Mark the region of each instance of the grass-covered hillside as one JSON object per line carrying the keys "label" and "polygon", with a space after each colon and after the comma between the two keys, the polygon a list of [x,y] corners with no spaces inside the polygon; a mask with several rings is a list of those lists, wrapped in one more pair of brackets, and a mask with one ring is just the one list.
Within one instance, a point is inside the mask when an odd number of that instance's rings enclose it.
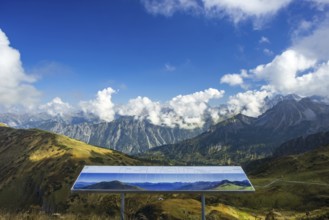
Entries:
{"label": "grass-covered hillside", "polygon": [[[256,190],[254,193],[216,193],[206,194],[207,208],[207,219],[267,219],[298,219],[316,219],[320,220],[329,219],[329,146],[324,146],[306,153],[273,158],[268,158],[251,162],[244,168]],[[183,219],[184,213],[193,212],[191,207],[197,204],[200,199],[200,195],[189,194],[191,195],[177,195],[176,200],[169,200],[161,202],[156,202],[145,207],[139,210],[151,219],[155,216],[159,216],[159,213],[169,213],[171,215],[180,216],[176,219]],[[198,215],[194,214],[196,220]],[[190,200],[195,201],[185,203]],[[199,211],[199,209],[194,210]]]}
{"label": "grass-covered hillside", "polygon": [[[13,211],[35,209],[53,212],[62,212],[78,210],[82,210],[93,211],[89,206],[101,207],[102,199],[109,199],[99,195],[79,195],[70,193],[70,188],[84,165],[90,164],[95,165],[140,165],[141,162],[116,151],[95,147],[66,137],[39,130],[18,130],[7,127],[0,127],[0,209]],[[106,207],[112,204],[108,203]],[[97,208],[93,208],[98,212]]]}
{"label": "grass-covered hillside", "polygon": [[251,162],[245,168],[246,172],[249,176],[257,192],[250,194],[225,194],[221,197],[213,197],[214,201],[223,201],[236,207],[242,207],[258,211],[274,209],[284,212],[304,213],[308,212],[315,213],[321,213],[326,216],[329,216],[328,203],[329,205],[329,146],[324,146],[314,150],[301,154],[278,157],[268,158]]}
{"label": "grass-covered hillside", "polygon": [[[39,130],[19,130],[7,127],[0,127],[0,219],[48,219],[54,213],[60,213],[60,218],[71,219],[119,219],[120,201],[119,194],[78,194],[70,192],[72,185],[84,165],[151,165],[146,162],[135,159],[118,152],[93,146],[62,136]],[[200,198],[191,199],[191,194],[186,198],[174,198],[178,195],[166,194],[126,194],[126,216],[130,219],[158,219],[164,217],[168,219],[199,219],[201,214],[201,207]],[[220,204],[208,204],[207,209],[207,216],[227,216],[231,219],[238,219],[242,216],[251,219],[251,215],[238,209]]]}
{"label": "grass-covered hillside", "polygon": [[[7,127],[0,127],[0,219],[20,219],[24,218],[41,219],[49,218],[48,213],[54,213],[59,212],[61,218],[70,219],[119,219],[120,201],[119,195],[113,194],[71,194],[70,190],[74,181],[84,165],[153,165],[112,150],[96,147],[62,136],[39,130],[18,130]],[[245,169],[256,189],[255,193],[210,193],[206,195],[206,209],[207,219],[265,219],[267,215],[276,219],[326,219],[329,215],[329,146],[324,146],[302,154],[276,157],[251,162]],[[201,206],[199,194],[127,194],[125,211],[128,219],[200,219]]]}

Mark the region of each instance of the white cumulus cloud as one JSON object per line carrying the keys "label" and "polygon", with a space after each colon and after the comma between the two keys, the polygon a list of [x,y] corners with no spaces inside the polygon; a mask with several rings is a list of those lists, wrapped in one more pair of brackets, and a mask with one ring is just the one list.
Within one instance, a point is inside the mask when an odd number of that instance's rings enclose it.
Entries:
{"label": "white cumulus cloud", "polygon": [[255,79],[264,80],[270,84],[277,92],[286,93],[291,93],[296,85],[296,79],[299,73],[308,69],[314,66],[317,60],[310,59],[299,53],[290,49],[275,57],[273,61],[267,64],[260,65],[250,71]]}
{"label": "white cumulus cloud", "polygon": [[310,21],[302,19],[299,23],[297,27],[293,32],[293,35],[297,37],[300,36],[304,35],[306,33],[317,23],[318,23],[317,19],[314,20],[316,21]]}
{"label": "white cumulus cloud", "polygon": [[209,100],[214,99],[219,99],[224,95],[224,91],[219,91],[216,89],[210,88],[206,90],[187,95],[180,95],[173,98],[169,103],[170,108],[171,108],[176,116],[171,119],[177,120],[176,122],[182,127],[187,126],[196,125],[200,127],[204,124],[204,117],[206,113],[208,108],[208,104]]}
{"label": "white cumulus cloud", "polygon": [[304,96],[320,95],[328,98],[329,96],[329,61],[326,62],[318,65],[314,68],[314,70],[302,75],[298,77],[296,77],[294,87],[291,93],[295,93]]}
{"label": "white cumulus cloud", "polygon": [[149,120],[154,124],[159,125],[163,125],[171,127],[177,126],[182,128],[191,129],[203,126],[207,117],[211,117],[215,121],[219,120],[218,112],[208,104],[211,99],[219,99],[224,95],[224,91],[211,88],[205,90],[186,95],[179,95],[164,103],[155,102],[146,97],[138,97],[129,101],[126,105],[118,107],[117,112],[121,115],[125,115],[134,116],[140,118],[145,118]]}
{"label": "white cumulus cloud", "polygon": [[[254,68],[247,71],[245,77],[262,83],[261,91],[238,94],[228,102],[237,108],[235,109],[243,109],[243,111],[251,115],[257,115],[257,110],[262,103],[257,97],[252,105],[247,108],[247,110],[238,106],[245,106],[240,97],[249,99],[252,95],[263,98],[265,93],[294,94],[305,96],[319,95],[329,98],[329,46],[326,39],[329,39],[329,17],[315,28],[307,35],[295,40],[292,46],[274,58],[270,63],[258,65]],[[232,76],[239,76],[239,74],[227,74],[222,77],[223,81],[230,84],[228,79],[232,78]],[[255,103],[261,104],[257,106]]]}
{"label": "white cumulus cloud", "polygon": [[109,122],[113,120],[115,116],[114,104],[112,101],[112,96],[115,92],[116,91],[109,87],[107,88],[97,92],[96,99],[88,101],[82,101],[80,102],[80,106],[85,113],[91,113],[97,116],[101,119],[105,121]]}
{"label": "white cumulus cloud", "polygon": [[263,88],[285,94],[295,93],[299,95],[314,95],[329,96],[329,89],[328,85],[329,77],[328,69],[329,55],[329,46],[326,39],[329,39],[329,18],[327,18],[315,28],[309,35],[303,36],[295,40],[292,46],[281,54],[276,56],[270,63],[258,66],[254,69],[250,70],[249,72],[255,80],[265,80],[266,83]]}
{"label": "white cumulus cloud", "polygon": [[242,76],[239,74],[227,74],[225,75],[220,79],[220,83],[224,83],[228,84],[232,86],[238,85],[242,85],[244,81],[243,80]]}
{"label": "white cumulus cloud", "polygon": [[316,59],[320,61],[325,61],[329,60],[329,46],[328,42],[329,36],[329,18],[326,18],[318,27],[314,29],[312,33],[306,36],[301,37],[297,39],[295,39],[295,41],[293,45],[293,49],[297,51],[297,52]]}
{"label": "white cumulus cloud", "polygon": [[62,116],[63,115],[66,113],[67,113],[74,109],[73,108],[70,104],[62,101],[61,98],[57,97],[56,96],[53,100],[45,104],[40,106],[39,109],[44,112],[46,112],[51,115],[53,116],[60,115]]}
{"label": "white cumulus cloud", "polygon": [[220,83],[224,84],[223,83],[229,84],[230,86],[234,86],[238,85],[244,88],[245,87],[247,87],[244,84],[244,78],[248,78],[249,76],[247,70],[244,69],[243,68],[239,74],[235,73],[231,74],[226,74],[221,77],[220,82]]}
{"label": "white cumulus cloud", "polygon": [[146,118],[150,120],[153,124],[160,125],[161,123],[161,118],[160,114],[161,110],[161,104],[158,102],[154,102],[150,99],[147,97],[142,97],[138,96],[137,98],[129,100],[129,101],[126,105],[120,106],[117,110],[118,114],[123,115],[131,116],[135,116],[139,118]]}
{"label": "white cumulus cloud", "polygon": [[246,19],[246,18],[251,17],[256,18],[274,15],[277,12],[282,8],[288,5],[293,0],[278,0],[274,1],[270,0],[247,0],[249,1],[241,0],[203,0],[205,10],[209,13],[220,13],[218,14],[224,13],[228,16],[236,23]]}
{"label": "white cumulus cloud", "polygon": [[275,14],[282,8],[288,5],[288,4],[294,0],[251,0],[245,1],[247,0],[140,0],[148,12],[152,14],[158,14],[166,16],[171,16],[177,12],[187,12],[197,14],[202,14],[209,17],[221,17],[226,16],[230,18],[235,24],[247,18],[258,18],[271,16]]}
{"label": "white cumulus cloud", "polygon": [[263,86],[263,88],[285,94],[295,93],[299,95],[319,95],[328,97],[329,93],[328,81],[329,81],[328,65],[329,59],[329,46],[326,40],[329,38],[329,18],[322,23],[310,34],[295,41],[291,48],[288,49],[281,54],[277,56],[269,63],[264,65],[260,65],[249,71],[256,80],[263,79],[268,84]]}
{"label": "white cumulus cloud", "polygon": [[264,109],[265,103],[265,98],[267,97],[271,97],[272,93],[268,91],[264,90],[260,91],[253,90],[253,91],[250,90],[245,92],[236,94],[236,95],[230,97],[227,103],[227,107],[230,113],[235,114],[241,113],[248,116],[255,117],[256,117],[263,113],[267,109]]}
{"label": "white cumulus cloud", "polygon": [[18,106],[31,107],[39,100],[40,92],[32,85],[36,80],[35,78],[25,73],[20,59],[20,55],[19,51],[11,47],[8,39],[5,33],[0,29],[0,103],[3,107],[8,108],[18,105]]}

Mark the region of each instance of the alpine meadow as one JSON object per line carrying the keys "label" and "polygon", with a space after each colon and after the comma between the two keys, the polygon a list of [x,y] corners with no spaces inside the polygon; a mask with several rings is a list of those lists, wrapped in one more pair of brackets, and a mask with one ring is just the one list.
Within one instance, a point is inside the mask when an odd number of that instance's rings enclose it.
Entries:
{"label": "alpine meadow", "polygon": [[238,220],[329,219],[329,0],[116,0],[75,1],[55,0],[0,0],[0,220],[43,220],[47,219],[90,220],[104,219],[153,220]]}

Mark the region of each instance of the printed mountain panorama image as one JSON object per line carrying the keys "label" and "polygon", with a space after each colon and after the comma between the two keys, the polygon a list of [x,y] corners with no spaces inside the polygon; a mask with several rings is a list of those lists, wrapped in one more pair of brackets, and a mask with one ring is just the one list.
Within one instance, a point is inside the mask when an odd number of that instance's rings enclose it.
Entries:
{"label": "printed mountain panorama image", "polygon": [[[32,1],[2,0],[0,4],[0,220],[89,219],[174,220],[200,220],[202,213],[202,202],[205,197],[205,219],[210,220],[269,220],[276,219],[329,220],[329,4],[326,0],[255,0],[251,1],[201,0],[130,0],[92,1],[36,0]],[[177,168],[196,169],[187,173],[160,170]],[[123,168],[125,172],[102,172],[102,168]],[[241,173],[218,172],[236,167]],[[152,172],[134,172],[141,167],[148,167]],[[123,217],[121,211],[121,195],[124,191]]]}
{"label": "printed mountain panorama image", "polygon": [[157,192],[161,191],[176,192],[183,191],[181,192],[202,191],[235,191],[244,190],[242,191],[253,190],[248,180],[238,181],[232,181],[226,180],[214,182],[201,181],[197,182],[190,183],[180,182],[152,183],[145,182],[143,183],[127,183],[121,182],[117,180],[115,180],[108,182],[90,183],[77,182],[78,186],[74,187],[77,191],[78,189],[85,190],[111,190],[116,191],[114,190],[135,191],[153,191]]}
{"label": "printed mountain panorama image", "polygon": [[[254,189],[244,172],[240,167],[226,167],[225,171],[218,167],[201,167],[195,166],[191,167],[173,166],[159,167],[155,166],[147,167],[135,167],[127,166],[123,168],[109,167],[102,167],[92,166],[90,167],[86,166],[81,172],[78,178],[71,189],[76,192],[112,192],[165,192],[169,193],[182,192],[218,192],[222,191],[247,192],[253,192]],[[127,171],[137,169],[139,171],[130,172],[126,172]],[[125,168],[125,172],[121,170]]]}

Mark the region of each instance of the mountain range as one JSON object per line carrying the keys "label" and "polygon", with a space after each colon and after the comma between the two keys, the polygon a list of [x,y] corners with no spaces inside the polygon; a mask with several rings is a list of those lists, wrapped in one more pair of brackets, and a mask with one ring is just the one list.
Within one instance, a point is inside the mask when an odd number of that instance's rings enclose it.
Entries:
{"label": "mountain range", "polygon": [[320,146],[325,146],[329,145],[329,133],[328,131],[326,132],[321,132],[313,134],[307,136],[303,136],[293,139],[290,140],[284,143],[277,148],[275,150],[273,154],[274,157],[278,157],[282,156],[299,154],[310,151],[316,149]]}
{"label": "mountain range", "polygon": [[123,190],[121,189],[136,191],[144,190],[153,191],[187,191],[185,192],[194,191],[215,190],[219,191],[221,190],[225,191],[234,190],[245,190],[252,189],[248,180],[240,181],[231,181],[227,180],[217,181],[210,181],[186,182],[168,182],[151,183],[147,182],[129,183],[120,182],[115,180],[116,181],[111,181],[107,182],[105,181],[97,183],[93,183],[83,187],[79,188],[75,187],[76,189],[80,189],[111,190]]}
{"label": "mountain range", "polygon": [[140,157],[160,161],[179,161],[183,164],[238,164],[266,157],[272,155],[277,147],[287,141],[302,136],[306,136],[315,133],[329,130],[329,105],[314,100],[310,98],[304,98],[299,100],[291,99],[280,101],[275,106],[256,118],[250,117],[240,114],[219,123],[211,127],[205,132],[193,138],[178,143],[161,146],[150,149],[149,151],[139,155]]}
{"label": "mountain range", "polygon": [[125,116],[117,117],[113,122],[106,122],[99,120],[95,115],[80,113],[53,116],[43,113],[22,115],[6,113],[0,114],[0,121],[17,128],[37,128],[61,134],[90,144],[120,151],[124,153],[137,155],[142,158],[159,162],[178,161],[182,164],[238,164],[272,155],[281,144],[291,139],[323,131],[329,130],[329,105],[325,103],[318,97],[303,98],[296,95],[283,96],[279,95],[265,100],[267,111],[256,118],[239,114],[217,124],[208,119],[202,128],[190,129],[184,129],[177,127],[170,127],[155,125],[145,119]]}
{"label": "mountain range", "polygon": [[182,129],[178,127],[171,127],[155,125],[144,119],[138,119],[133,117],[123,116],[119,117],[111,122],[107,122],[101,121],[93,115],[88,115],[81,113],[70,115],[62,115],[52,116],[46,113],[30,114],[19,115],[21,114],[2,113],[0,116],[0,121],[14,128],[36,128],[49,131],[67,136],[84,142],[90,144],[120,151],[129,154],[134,154],[144,152],[153,147],[171,143],[175,143],[185,139],[193,137],[201,133],[210,126],[211,121],[208,121],[203,128],[187,129]]}
{"label": "mountain range", "polygon": [[134,185],[130,184],[123,183],[119,181],[115,181],[105,182],[104,181],[102,182],[96,183],[83,187],[83,189],[98,189],[105,190],[109,189],[114,190],[135,190],[133,191],[141,190],[143,190]]}
{"label": "mountain range", "polygon": [[[172,127],[155,125],[146,119],[129,116],[118,116],[111,122],[104,122],[94,115],[81,112],[72,112],[55,116],[44,112],[41,113],[27,114],[0,113],[0,121],[7,124],[11,127],[18,128],[36,128],[49,131],[67,136],[90,144],[120,151],[129,154],[138,154],[143,153],[155,147],[170,144],[175,144],[180,142],[197,136],[208,130],[212,130],[217,129],[213,122],[210,118],[206,118],[204,126],[199,128],[189,129],[185,129],[177,127]],[[279,103],[284,102],[299,101],[303,98],[293,94],[284,96],[280,95],[270,98],[266,98],[263,110],[268,109],[272,109],[272,115],[263,115],[259,118],[257,123],[274,132],[278,129],[282,128],[291,127],[292,123],[297,122],[298,115],[293,116],[288,114],[294,114],[293,105],[289,111],[284,111],[276,107]],[[299,120],[310,119],[320,112],[311,110],[306,112],[301,108],[297,110],[304,116]],[[322,103],[322,97],[309,97],[311,103]],[[261,157],[268,154],[272,150],[264,149],[259,150],[264,151],[264,155],[254,154],[253,158]],[[219,146],[216,144],[211,147],[210,152],[217,149],[226,146]],[[280,118],[282,113],[287,113],[286,118]],[[224,161],[228,162],[233,159],[227,157]],[[223,117],[223,119],[233,116],[229,114]],[[281,120],[282,124],[278,125],[276,120]],[[287,134],[288,137],[294,137],[294,134]],[[314,128],[314,132],[322,129],[320,128]],[[251,118],[249,119],[245,116],[241,116],[248,120],[254,120]],[[230,119],[224,123],[230,123]],[[272,140],[266,143],[272,144]],[[224,105],[219,108],[226,108]],[[246,135],[250,135],[247,131]],[[280,142],[282,138],[277,140]],[[224,133],[227,132],[224,128]]]}

